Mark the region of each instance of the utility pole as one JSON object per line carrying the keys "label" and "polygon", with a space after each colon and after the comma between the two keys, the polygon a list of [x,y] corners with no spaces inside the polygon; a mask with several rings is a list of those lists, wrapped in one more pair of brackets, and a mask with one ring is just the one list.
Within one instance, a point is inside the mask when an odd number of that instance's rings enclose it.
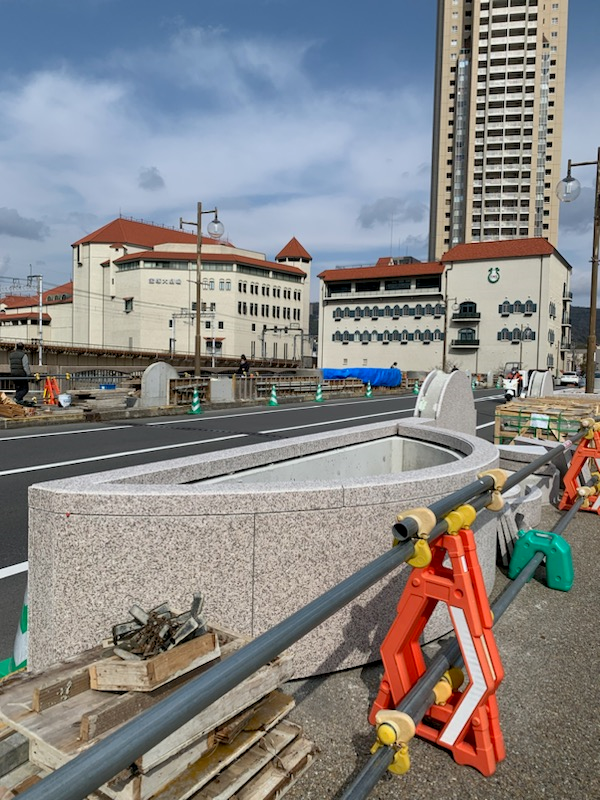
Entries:
{"label": "utility pole", "polygon": [[203,211],[201,202],[197,202],[197,217],[196,222],[186,222],[180,217],[180,230],[184,225],[195,225],[197,230],[196,271],[196,314],[195,337],[195,351],[194,370],[196,378],[200,376],[201,362],[201,258],[202,235],[201,226],[202,214],[214,214],[214,218],[208,225],[208,233],[211,238],[216,239],[220,239],[224,231],[224,227],[218,218],[217,207],[211,210]]}
{"label": "utility pole", "polygon": [[43,279],[41,275],[37,275],[38,287],[38,327],[39,331],[38,344],[38,358],[39,366],[43,366],[43,315],[42,311],[43,297]]}

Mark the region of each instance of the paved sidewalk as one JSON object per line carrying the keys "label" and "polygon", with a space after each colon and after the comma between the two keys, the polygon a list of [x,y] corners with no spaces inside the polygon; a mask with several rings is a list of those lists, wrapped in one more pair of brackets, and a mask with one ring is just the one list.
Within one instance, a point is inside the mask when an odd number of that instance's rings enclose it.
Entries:
{"label": "paved sidewalk", "polygon": [[[572,548],[575,576],[574,586],[568,593],[547,589],[542,566],[493,628],[506,674],[498,692],[501,725],[507,754],[493,776],[486,778],[472,768],[457,765],[449,752],[416,738],[410,744],[411,769],[403,777],[386,773],[369,798],[423,798],[441,800],[503,800],[521,798],[553,800],[575,800],[600,797],[600,704],[597,697],[600,660],[599,605],[600,573],[600,517],[594,513],[580,511],[564,533]],[[303,725],[307,737],[317,744],[322,753],[286,796],[290,800],[326,800],[339,797],[367,760],[375,736],[366,718],[379,686],[382,664],[377,664],[290,683],[285,687],[296,699],[297,706],[290,718]],[[544,508],[541,528],[550,531],[560,516],[554,508]],[[509,581],[499,569],[493,594],[497,595]]]}

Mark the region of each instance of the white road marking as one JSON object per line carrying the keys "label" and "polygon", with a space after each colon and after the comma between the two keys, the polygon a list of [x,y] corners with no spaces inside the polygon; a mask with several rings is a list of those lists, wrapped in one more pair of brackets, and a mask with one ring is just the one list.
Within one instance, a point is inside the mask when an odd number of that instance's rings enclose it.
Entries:
{"label": "white road marking", "polygon": [[19,564],[12,565],[4,568],[0,569],[0,580],[18,574],[28,571],[28,560]]}
{"label": "white road marking", "polygon": [[36,465],[30,467],[26,467],[0,471],[0,477],[17,474],[40,471],[62,467],[108,460],[148,453],[188,447],[233,439],[246,438],[247,434],[236,434],[210,439],[205,439],[188,442],[120,452],[116,453],[60,462]]}
{"label": "white road marking", "polygon": [[0,442],[40,438],[55,436],[60,436],[80,434],[94,433],[131,428],[131,425],[122,425],[118,426],[114,426],[92,429],[69,431],[55,431],[43,433],[30,434],[26,434],[19,436],[1,437]]}
{"label": "white road marking", "polygon": [[265,434],[276,433],[294,430],[299,430],[305,428],[311,428],[320,426],[329,425],[341,422],[347,422],[359,420],[362,420],[366,422],[374,417],[387,416],[413,412],[412,408],[408,409],[386,412],[382,412],[377,414],[369,414],[367,420],[363,415],[339,419],[287,427],[271,429],[261,431],[258,433]]}
{"label": "white road marking", "polygon": [[[234,434],[211,439],[196,440],[189,442],[146,448],[84,458],[0,471],[0,477],[101,461],[105,461],[148,453],[172,450],[209,443],[244,438],[254,435],[252,431],[245,434]],[[366,423],[370,418],[414,413],[414,406],[403,409],[397,409],[387,412],[349,417],[335,420],[310,423],[301,425],[260,430],[258,434],[264,435],[355,421],[363,419]],[[51,432],[1,438],[0,442],[30,438],[53,436],[65,436],[84,433],[97,433],[105,431],[131,428],[131,424],[107,427],[63,432]],[[271,413],[288,413],[294,411],[309,410],[312,406],[303,406],[293,408],[264,410],[207,417],[210,422],[217,420]],[[148,426],[155,426],[197,421],[195,416],[188,420],[171,420],[148,424]],[[356,401],[329,403],[330,407],[364,404],[365,400]],[[392,399],[393,398],[371,398],[368,402],[371,407],[377,403]],[[491,426],[494,422],[477,426],[477,430]],[[496,398],[487,397],[474,400],[478,402]]]}

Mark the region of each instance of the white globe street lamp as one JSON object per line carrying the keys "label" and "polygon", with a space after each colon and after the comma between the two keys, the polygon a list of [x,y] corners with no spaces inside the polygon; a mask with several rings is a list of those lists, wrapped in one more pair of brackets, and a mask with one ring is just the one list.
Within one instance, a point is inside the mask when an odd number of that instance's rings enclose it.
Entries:
{"label": "white globe street lamp", "polygon": [[201,255],[202,237],[201,222],[203,214],[214,214],[214,218],[207,224],[207,232],[210,238],[218,240],[224,235],[224,225],[218,218],[218,212],[216,207],[210,210],[202,210],[202,202],[197,202],[197,218],[196,222],[185,222],[180,217],[180,229],[185,224],[192,225],[196,225],[197,233],[196,285],[195,349],[194,366],[195,377],[199,379],[201,366],[201,291],[202,287],[201,276]]}
{"label": "white globe street lamp", "polygon": [[596,339],[597,296],[598,284],[598,261],[600,237],[600,148],[598,148],[598,155],[596,161],[580,162],[573,162],[569,159],[566,177],[559,182],[556,188],[556,193],[561,202],[571,202],[579,196],[581,189],[580,182],[571,175],[572,167],[596,165],[595,203],[594,214],[591,280],[589,329],[587,341],[586,370],[586,393],[593,393],[595,381]]}

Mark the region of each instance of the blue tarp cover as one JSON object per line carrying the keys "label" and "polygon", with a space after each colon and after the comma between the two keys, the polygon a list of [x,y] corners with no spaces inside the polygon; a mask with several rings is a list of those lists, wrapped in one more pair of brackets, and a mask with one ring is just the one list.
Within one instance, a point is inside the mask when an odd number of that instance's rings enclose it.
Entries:
{"label": "blue tarp cover", "polygon": [[380,386],[389,387],[396,387],[401,385],[402,375],[401,370],[393,368],[345,368],[341,369],[323,369],[323,380],[341,380],[347,378],[358,378],[365,384],[369,383],[374,387]]}

